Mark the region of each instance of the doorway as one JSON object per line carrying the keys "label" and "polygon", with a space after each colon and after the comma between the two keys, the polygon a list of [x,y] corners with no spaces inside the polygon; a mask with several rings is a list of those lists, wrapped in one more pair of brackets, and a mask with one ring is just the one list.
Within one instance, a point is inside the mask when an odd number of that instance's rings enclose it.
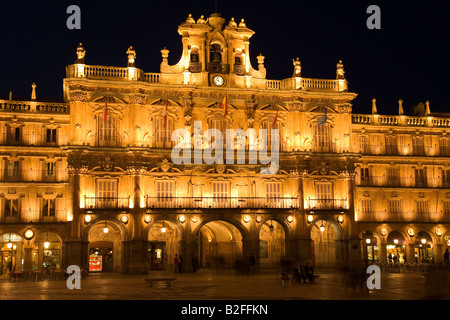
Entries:
{"label": "doorway", "polygon": [[167,258],[166,246],[166,242],[162,241],[150,241],[148,245],[148,257],[149,269],[152,270],[166,270],[168,257]]}
{"label": "doorway", "polygon": [[89,272],[113,272],[113,243],[106,241],[98,241],[90,244],[89,255]]}

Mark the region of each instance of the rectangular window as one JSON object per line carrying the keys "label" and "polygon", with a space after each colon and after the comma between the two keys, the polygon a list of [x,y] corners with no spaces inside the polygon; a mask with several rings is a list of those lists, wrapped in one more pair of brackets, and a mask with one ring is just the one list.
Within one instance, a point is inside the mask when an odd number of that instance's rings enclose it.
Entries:
{"label": "rectangular window", "polygon": [[360,168],[360,181],[361,185],[369,185],[370,181],[369,170],[369,168]]}
{"label": "rectangular window", "polygon": [[159,198],[170,198],[174,196],[173,192],[174,188],[174,182],[172,181],[157,181],[156,184],[156,197]]}
{"label": "rectangular window", "polygon": [[7,143],[11,145],[15,145],[20,144],[21,140],[21,128],[19,127],[9,127],[7,133]]}
{"label": "rectangular window", "polygon": [[97,120],[98,128],[98,142],[99,146],[117,146],[118,141],[117,134],[117,123],[116,116],[108,115],[105,122],[103,116],[97,116],[98,122]]}
{"label": "rectangular window", "polygon": [[42,213],[44,217],[54,217],[55,215],[56,209],[56,205],[55,207],[56,200],[54,199],[43,199],[43,204]]}
{"label": "rectangular window", "polygon": [[96,197],[97,203],[96,203],[98,208],[113,208],[118,206],[117,191],[117,180],[98,180],[97,183]]}
{"label": "rectangular window", "polygon": [[320,209],[333,209],[334,205],[332,186],[332,183],[324,182],[319,182],[317,183],[316,184],[316,207]]}
{"label": "rectangular window", "polygon": [[420,200],[418,201],[417,202],[417,213],[420,214],[428,214],[428,201],[424,200]]}
{"label": "rectangular window", "polygon": [[56,143],[56,137],[57,129],[46,129],[46,142],[49,143]]}
{"label": "rectangular window", "polygon": [[399,200],[389,200],[389,213],[392,214],[400,214],[401,212],[401,201]]}
{"label": "rectangular window", "polygon": [[228,197],[228,182],[212,182],[213,196],[215,198],[224,198]]}
{"label": "rectangular window", "polygon": [[368,199],[366,200],[362,200],[362,214],[371,214],[372,212],[372,200]]}
{"label": "rectangular window", "polygon": [[46,164],[45,162],[45,176],[48,177],[55,177],[56,175],[56,163],[51,162],[47,162]]}
{"label": "rectangular window", "polygon": [[5,212],[5,217],[17,217],[19,212],[19,199],[5,199],[5,209],[4,214]]}
{"label": "rectangular window", "polygon": [[398,151],[396,137],[392,136],[387,136],[386,139],[386,155],[397,155]]}
{"label": "rectangular window", "polygon": [[173,119],[168,117],[164,121],[164,117],[157,117],[155,120],[155,130],[157,147],[161,147],[162,148],[166,147],[170,147],[171,143],[171,137],[173,129]]}
{"label": "rectangular window", "polygon": [[417,168],[419,169],[415,169],[415,183],[416,187],[422,188],[423,187],[427,187],[427,172],[426,168]]}
{"label": "rectangular window", "polygon": [[313,138],[315,149],[315,151],[320,152],[327,152],[331,151],[331,133],[330,126],[327,124],[315,124],[313,128],[313,134],[314,134]]}
{"label": "rectangular window", "polygon": [[388,168],[388,186],[399,186],[400,184],[400,169],[398,168]]}
{"label": "rectangular window", "polygon": [[369,149],[368,140],[369,139],[365,136],[360,136],[359,139],[359,147],[360,153],[365,154],[367,154]]}
{"label": "rectangular window", "polygon": [[419,137],[414,137],[413,140],[413,154],[416,155],[424,155],[424,142],[423,138]]}
{"label": "rectangular window", "polygon": [[265,186],[266,192],[266,199],[270,200],[271,199],[277,198],[281,198],[281,182],[266,182]]}
{"label": "rectangular window", "polygon": [[450,156],[449,144],[448,139],[440,139],[439,142],[440,156]]}
{"label": "rectangular window", "polygon": [[443,169],[441,174],[442,176],[442,187],[445,188],[450,188],[450,170],[446,169],[446,170]]}
{"label": "rectangular window", "polygon": [[18,177],[19,175],[19,161],[8,161],[7,164],[7,176],[10,177]]}
{"label": "rectangular window", "polygon": [[446,200],[443,202],[444,214],[449,215],[450,213],[450,200]]}

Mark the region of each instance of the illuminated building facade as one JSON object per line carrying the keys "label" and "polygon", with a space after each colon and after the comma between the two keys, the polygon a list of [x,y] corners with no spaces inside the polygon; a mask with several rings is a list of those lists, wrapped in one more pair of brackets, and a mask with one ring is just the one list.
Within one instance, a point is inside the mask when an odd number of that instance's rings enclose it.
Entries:
{"label": "illuminated building facade", "polygon": [[[234,267],[239,260],[255,255],[257,267],[277,267],[283,259],[305,264],[309,260],[318,267],[335,267],[347,262],[374,261],[384,263],[424,261],[442,262],[449,235],[450,193],[449,142],[450,114],[430,114],[429,103],[421,116],[405,116],[400,102],[398,116],[378,116],[374,100],[371,114],[352,114],[352,101],[357,95],[349,91],[342,60],[336,64],[336,79],[303,78],[299,59],[294,59],[292,77],[282,80],[267,80],[263,55],[257,55],[258,66],[255,70],[250,62],[249,40],[253,34],[243,21],[226,20],[216,14],[194,20],[191,15],[177,28],[183,43],[182,57],[176,65],[168,65],[169,50],[163,48],[160,73],[147,73],[137,67],[135,50],[130,46],[127,51],[127,67],[86,65],[86,50],[80,43],[75,63],[66,67],[63,104],[37,100],[34,84],[31,99],[0,99],[0,147],[2,158],[0,174],[2,275],[10,268],[25,270],[57,269],[76,264],[87,270],[145,274],[149,270],[174,270],[174,255],[183,256],[185,272],[191,270],[191,259],[197,255],[201,267]],[[270,174],[263,174],[268,166],[244,157],[244,163],[228,162],[210,164],[206,161],[176,164],[171,153],[181,143],[194,150],[194,143],[185,142],[196,137],[195,122],[200,122],[203,129],[236,130],[279,130],[279,167]],[[248,142],[240,145],[236,139],[233,151],[251,151]],[[185,129],[190,135],[171,140],[175,129]],[[201,142],[200,150],[208,150],[208,143]],[[266,145],[267,151],[274,142],[269,138]],[[221,108],[225,99],[228,107]]]}

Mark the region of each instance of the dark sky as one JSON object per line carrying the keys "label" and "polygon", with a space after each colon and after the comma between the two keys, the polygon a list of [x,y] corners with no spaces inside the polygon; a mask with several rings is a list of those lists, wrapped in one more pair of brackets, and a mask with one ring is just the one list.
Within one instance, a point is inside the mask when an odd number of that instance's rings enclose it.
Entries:
{"label": "dark sky", "polygon": [[[253,67],[257,68],[256,56],[260,53],[264,55],[268,79],[282,79],[292,76],[292,58],[299,57],[302,63],[302,76],[313,78],[335,78],[336,64],[339,59],[343,60],[351,91],[360,94],[354,101],[354,113],[371,113],[371,98],[377,98],[378,112],[384,114],[397,114],[399,98],[404,100],[405,113],[409,113],[411,106],[430,99],[432,112],[450,112],[450,48],[449,5],[444,1],[351,1],[233,1],[216,0],[218,11],[227,21],[233,16],[238,22],[243,17],[249,28],[256,32],[250,40],[250,51]],[[65,75],[65,66],[74,63],[77,44],[82,41],[86,50],[86,63],[94,65],[126,66],[126,50],[132,44],[137,52],[137,67],[147,72],[158,72],[161,59],[160,50],[165,46],[170,50],[169,63],[174,64],[179,60],[181,52],[181,39],[176,28],[191,12],[196,20],[203,14],[207,17],[214,12],[214,0],[206,1],[103,1],[99,0],[81,1],[28,1],[16,0],[0,2],[0,35],[1,39],[0,60],[0,96],[6,97],[11,89],[14,97],[30,97],[32,83],[36,81],[38,98],[62,99],[62,80]],[[67,6],[77,4],[81,9],[81,30],[69,30],[66,26]],[[369,30],[366,26],[368,6],[375,4],[381,8],[381,30]]]}

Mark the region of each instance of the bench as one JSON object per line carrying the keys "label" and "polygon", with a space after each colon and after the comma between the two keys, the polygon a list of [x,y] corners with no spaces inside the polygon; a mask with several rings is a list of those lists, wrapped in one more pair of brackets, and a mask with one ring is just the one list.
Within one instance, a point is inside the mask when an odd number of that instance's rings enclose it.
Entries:
{"label": "bench", "polygon": [[148,278],[144,279],[144,281],[150,284],[148,285],[151,287],[153,287],[153,283],[158,282],[166,282],[167,287],[171,287],[171,283],[176,280],[178,279],[176,278],[171,278],[161,277],[157,277],[155,278]]}

